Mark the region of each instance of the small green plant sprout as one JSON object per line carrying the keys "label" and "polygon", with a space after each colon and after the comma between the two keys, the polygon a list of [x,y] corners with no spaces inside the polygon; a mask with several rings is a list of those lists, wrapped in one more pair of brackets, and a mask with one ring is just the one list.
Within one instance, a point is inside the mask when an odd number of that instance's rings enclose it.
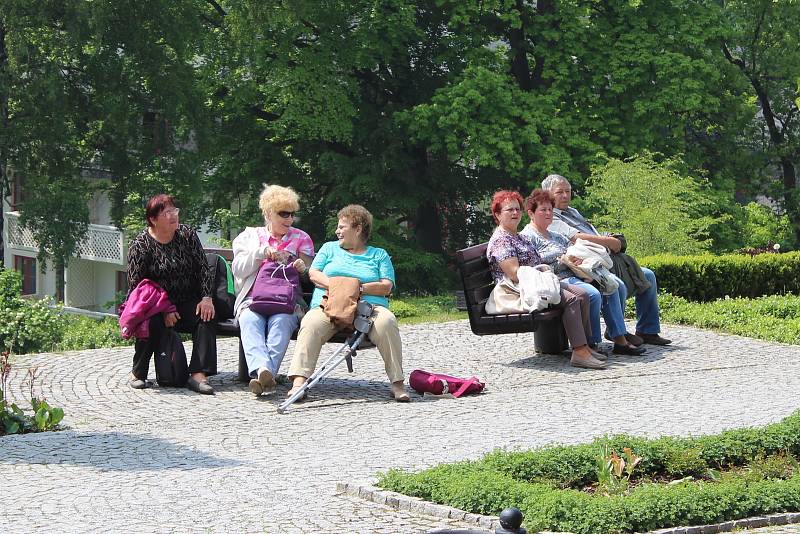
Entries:
{"label": "small green plant sprout", "polygon": [[623,452],[621,457],[614,449],[609,452],[609,447],[605,444],[600,448],[600,453],[597,458],[597,466],[596,471],[598,483],[597,486],[597,492],[609,495],[617,495],[625,493],[629,486],[630,481],[636,467],[643,459],[637,456],[630,448],[623,448]]}
{"label": "small green plant sprout", "polygon": [[632,475],[635,468],[642,460],[642,458],[637,456],[628,446],[623,449],[623,455],[626,462],[624,466],[627,477],[629,480]]}
{"label": "small green plant sprout", "polygon": [[39,399],[34,393],[38,368],[29,369],[24,382],[28,384],[33,415],[28,415],[16,404],[11,402],[8,393],[8,387],[11,368],[9,361],[10,353],[8,351],[0,353],[0,435],[53,430],[57,429],[64,416],[63,408],[52,407],[43,399]]}

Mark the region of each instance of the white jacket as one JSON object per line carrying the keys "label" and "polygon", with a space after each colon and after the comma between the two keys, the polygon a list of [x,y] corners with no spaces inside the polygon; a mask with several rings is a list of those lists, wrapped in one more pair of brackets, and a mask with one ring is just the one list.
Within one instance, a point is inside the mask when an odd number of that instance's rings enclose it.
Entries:
{"label": "white jacket", "polygon": [[257,227],[248,227],[235,238],[232,245],[234,256],[231,266],[236,295],[234,314],[238,319],[242,303],[250,292],[253,286],[262,263],[265,258],[265,248],[260,243]]}
{"label": "white jacket", "polygon": [[559,304],[561,300],[561,289],[559,279],[547,265],[538,265],[534,267],[530,266],[520,266],[517,273],[521,298],[525,311],[537,311],[545,309],[549,306]]}
{"label": "white jacket", "polygon": [[582,239],[577,239],[575,243],[566,249],[565,255],[582,259],[581,265],[575,266],[570,266],[573,270],[578,269],[586,274],[592,280],[598,283],[602,294],[607,295],[615,293],[618,289],[619,285],[617,281],[610,271],[613,266],[613,262],[606,248],[599,244]]}

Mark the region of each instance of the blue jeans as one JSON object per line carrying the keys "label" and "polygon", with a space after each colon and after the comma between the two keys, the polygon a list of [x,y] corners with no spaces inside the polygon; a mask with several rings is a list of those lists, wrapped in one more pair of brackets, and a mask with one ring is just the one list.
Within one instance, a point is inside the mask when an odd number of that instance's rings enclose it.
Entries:
{"label": "blue jeans", "polygon": [[[607,295],[601,295],[598,289],[576,277],[572,277],[566,280],[570,284],[576,285],[585,290],[589,294],[590,308],[590,319],[592,330],[591,335],[588,340],[590,344],[600,343],[601,339],[600,315],[601,311],[609,334],[612,338],[626,334],[623,311],[620,304],[621,300],[620,289],[615,294]],[[621,283],[622,291],[624,291],[624,284]]]}
{"label": "blue jeans", "polygon": [[252,377],[263,366],[276,376],[292,335],[297,328],[299,322],[297,317],[293,314],[277,314],[266,317],[245,308],[239,316],[239,323],[241,334],[241,340],[244,350],[249,372]]}
{"label": "blue jeans", "polygon": [[[636,332],[648,334],[658,334],[660,331],[659,307],[657,297],[657,284],[655,275],[652,270],[642,267],[642,271],[650,284],[650,288],[640,294],[635,295],[635,301],[637,321]],[[624,311],[627,289],[623,281],[615,276],[620,285],[621,291],[619,292],[621,305]]]}

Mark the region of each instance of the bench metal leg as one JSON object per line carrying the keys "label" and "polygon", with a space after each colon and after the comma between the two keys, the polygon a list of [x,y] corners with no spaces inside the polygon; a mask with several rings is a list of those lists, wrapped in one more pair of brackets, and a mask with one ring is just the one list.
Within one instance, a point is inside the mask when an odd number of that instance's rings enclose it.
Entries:
{"label": "bench metal leg", "polygon": [[568,349],[568,341],[560,316],[549,320],[540,322],[534,334],[535,351],[538,353],[551,354],[560,354]]}
{"label": "bench metal leg", "polygon": [[245,383],[249,383],[250,379],[249,371],[241,338],[239,338],[239,349],[238,372],[238,381]]}

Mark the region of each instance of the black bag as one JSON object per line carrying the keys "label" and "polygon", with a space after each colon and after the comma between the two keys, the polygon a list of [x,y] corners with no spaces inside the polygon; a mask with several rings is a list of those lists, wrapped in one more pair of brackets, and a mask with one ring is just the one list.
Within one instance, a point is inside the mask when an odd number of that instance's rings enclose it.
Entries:
{"label": "black bag", "polygon": [[217,321],[223,321],[234,317],[235,297],[233,277],[227,260],[223,257],[215,253],[207,253],[206,258],[214,273],[214,281],[212,289],[212,298],[215,309],[215,313]]}
{"label": "black bag", "polygon": [[180,336],[173,328],[167,328],[162,335],[158,348],[155,354],[155,363],[156,379],[159,386],[164,387],[172,386],[177,387],[182,387],[186,385],[189,375],[186,354]]}

